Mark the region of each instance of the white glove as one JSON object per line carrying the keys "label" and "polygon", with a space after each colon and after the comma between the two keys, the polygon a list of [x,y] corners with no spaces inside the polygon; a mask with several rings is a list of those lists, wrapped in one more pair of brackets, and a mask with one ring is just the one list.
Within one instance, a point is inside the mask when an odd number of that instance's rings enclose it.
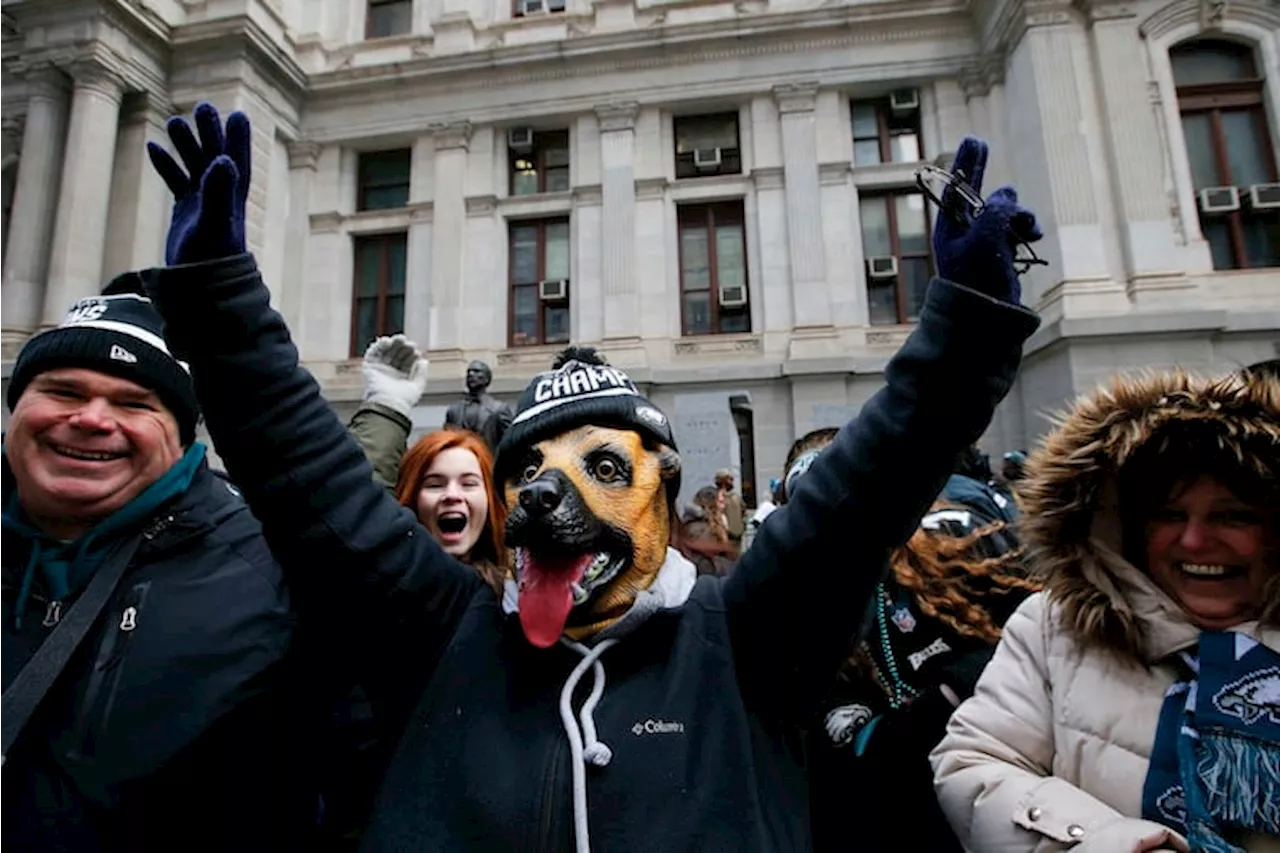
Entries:
{"label": "white glove", "polygon": [[417,347],[402,334],[387,337],[379,337],[370,344],[364,356],[362,368],[364,380],[364,402],[384,405],[410,419],[412,410],[425,391],[428,373],[428,361],[421,357]]}

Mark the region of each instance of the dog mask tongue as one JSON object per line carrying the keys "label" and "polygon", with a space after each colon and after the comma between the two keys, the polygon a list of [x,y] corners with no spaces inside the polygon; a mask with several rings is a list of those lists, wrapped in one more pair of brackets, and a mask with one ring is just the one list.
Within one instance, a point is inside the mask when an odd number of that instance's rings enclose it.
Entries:
{"label": "dog mask tongue", "polygon": [[580,583],[594,558],[592,554],[566,558],[544,558],[527,553],[519,577],[519,618],[524,632],[530,643],[539,648],[548,648],[558,641],[573,605],[572,584]]}

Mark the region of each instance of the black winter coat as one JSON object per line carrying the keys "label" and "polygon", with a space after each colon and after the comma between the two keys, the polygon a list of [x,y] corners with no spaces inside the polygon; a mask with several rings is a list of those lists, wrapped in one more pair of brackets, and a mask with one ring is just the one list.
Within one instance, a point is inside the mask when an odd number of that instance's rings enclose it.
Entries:
{"label": "black winter coat", "polygon": [[[800,728],[830,685],[860,624],[891,547],[905,540],[945,481],[957,452],[980,435],[1014,377],[1023,341],[1038,325],[1034,314],[947,282],[933,283],[917,329],[887,369],[888,387],[871,399],[808,473],[790,502],[771,516],[731,577],[704,578],[602,655],[608,685],[594,715],[601,741],[613,748],[611,763],[585,768],[591,849],[598,851],[807,850],[810,846]],[[363,845],[372,851],[567,851],[575,844],[571,748],[557,705],[566,678],[580,657],[563,646],[535,650],[474,571],[445,554],[413,517],[373,482],[369,465],[298,362],[298,354],[248,255],[152,273],[148,289],[164,317],[171,349],[190,363],[211,432],[299,593],[331,596],[345,618],[315,631],[362,631],[374,643],[363,651],[361,680],[382,712],[407,719]]]}
{"label": "black winter coat", "polygon": [[[208,851],[288,849],[302,816],[287,796],[299,790],[290,779],[290,726],[282,690],[282,661],[290,644],[294,623],[279,566],[269,552],[259,526],[237,489],[202,465],[187,491],[161,508],[143,528],[141,543],[103,613],[8,755],[3,768],[3,838],[6,851]],[[3,681],[6,688],[51,629],[43,626],[46,604],[38,575],[19,631],[12,612],[27,559],[27,541],[6,530],[3,546]],[[5,497],[13,487],[6,467]]]}

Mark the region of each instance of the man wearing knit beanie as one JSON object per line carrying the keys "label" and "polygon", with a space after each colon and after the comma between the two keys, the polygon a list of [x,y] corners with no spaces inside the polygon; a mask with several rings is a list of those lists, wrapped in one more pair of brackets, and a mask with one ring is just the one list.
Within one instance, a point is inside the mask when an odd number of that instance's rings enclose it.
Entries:
{"label": "man wearing knit beanie", "polygon": [[[16,849],[230,849],[241,846],[237,838],[207,832],[210,815],[260,813],[280,850],[288,847],[283,832],[271,832],[286,811],[270,786],[283,780],[285,761],[271,759],[271,743],[280,743],[289,723],[257,698],[270,695],[293,629],[280,571],[239,491],[207,468],[204,446],[194,440],[198,413],[191,375],[165,344],[163,321],[143,292],[139,275],[131,272],[111,281],[101,295],[77,301],[60,325],[31,338],[16,359],[6,400],[13,414],[3,442],[3,629],[5,844]],[[145,813],[145,829],[130,824]],[[52,654],[69,645],[76,653]]]}

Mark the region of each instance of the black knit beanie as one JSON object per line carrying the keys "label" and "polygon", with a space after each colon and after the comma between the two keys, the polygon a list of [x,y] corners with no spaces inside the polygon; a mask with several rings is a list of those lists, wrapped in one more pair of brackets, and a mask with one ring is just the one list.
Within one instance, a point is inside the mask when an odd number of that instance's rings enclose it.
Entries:
{"label": "black knit beanie", "polygon": [[[522,394],[511,424],[499,444],[495,464],[495,474],[499,483],[505,482],[514,466],[518,465],[524,452],[536,443],[580,426],[593,425],[634,431],[673,450],[677,449],[668,419],[659,409],[642,395],[624,372],[612,366],[591,347],[570,347],[559,355],[552,370],[536,375]],[[679,474],[668,486],[669,497],[679,493]]]}
{"label": "black knit beanie", "polygon": [[165,342],[163,320],[145,295],[139,275],[131,271],[115,278],[102,290],[104,295],[78,300],[59,326],[33,337],[21,350],[14,366],[7,394],[7,402],[12,412],[29,382],[38,375],[51,370],[69,368],[86,368],[126,379],[154,391],[178,421],[181,442],[184,447],[194,442],[199,407],[188,368],[172,356]]}

